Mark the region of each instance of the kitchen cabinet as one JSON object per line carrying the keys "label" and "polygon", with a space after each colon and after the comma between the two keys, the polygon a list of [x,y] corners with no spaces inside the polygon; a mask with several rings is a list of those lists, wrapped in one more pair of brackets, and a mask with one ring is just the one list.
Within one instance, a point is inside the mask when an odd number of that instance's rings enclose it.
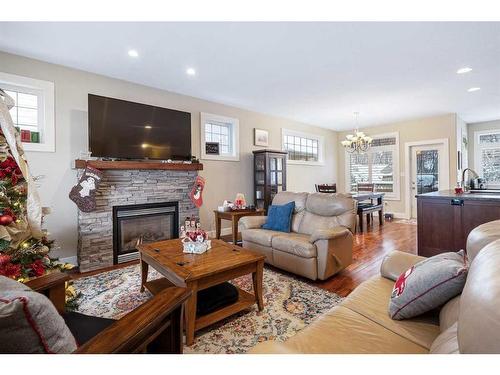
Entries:
{"label": "kitchen cabinet", "polygon": [[466,248],[467,235],[478,225],[491,221],[500,219],[500,193],[479,193],[457,194],[451,190],[447,190],[417,195],[418,254],[427,257],[450,251],[456,251]]}

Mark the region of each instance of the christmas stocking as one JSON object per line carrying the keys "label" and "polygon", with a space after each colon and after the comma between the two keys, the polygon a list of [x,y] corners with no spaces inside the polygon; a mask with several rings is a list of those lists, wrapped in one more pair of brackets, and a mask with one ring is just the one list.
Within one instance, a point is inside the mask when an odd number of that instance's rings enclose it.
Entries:
{"label": "christmas stocking", "polygon": [[197,176],[193,187],[190,192],[189,196],[191,200],[195,205],[197,208],[201,207],[203,203],[202,194],[205,185],[205,181],[201,176]]}
{"label": "christmas stocking", "polygon": [[80,210],[84,212],[90,212],[96,209],[95,195],[96,191],[100,184],[102,177],[102,173],[101,171],[91,167],[86,167],[77,185],[74,186],[69,194],[69,198],[74,201]]}

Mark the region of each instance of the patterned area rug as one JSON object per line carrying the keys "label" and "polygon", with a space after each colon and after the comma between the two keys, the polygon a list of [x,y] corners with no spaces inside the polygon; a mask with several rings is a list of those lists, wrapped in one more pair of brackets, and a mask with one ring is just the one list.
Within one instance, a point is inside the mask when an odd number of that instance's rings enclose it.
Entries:
{"label": "patterned area rug", "polygon": [[[264,296],[265,309],[260,313],[256,306],[197,332],[194,345],[184,348],[185,353],[244,353],[261,341],[272,340],[282,341],[292,336],[309,324],[316,318],[341,302],[342,298],[335,294],[308,284],[293,277],[265,268],[264,273]],[[76,280],[74,284],[77,291],[81,292],[79,311],[85,314],[109,318],[119,318],[152,297],[148,292],[140,293],[140,272],[139,265],[135,265]],[[239,287],[248,291],[252,290],[251,274],[232,281]],[[161,276],[154,270],[150,270],[149,280]]]}

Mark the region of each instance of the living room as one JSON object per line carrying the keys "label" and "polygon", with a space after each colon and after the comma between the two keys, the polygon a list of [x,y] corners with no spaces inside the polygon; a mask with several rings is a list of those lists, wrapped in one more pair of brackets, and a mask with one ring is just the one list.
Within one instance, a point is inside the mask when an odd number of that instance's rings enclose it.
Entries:
{"label": "living room", "polygon": [[[246,22],[197,22],[184,18],[154,22],[30,22],[8,19],[0,21],[1,214],[0,219],[0,353],[164,353],[171,361],[183,354],[255,354],[499,354],[498,269],[500,242],[500,83],[499,22],[460,18],[453,22],[354,22],[347,7],[347,19],[324,22]],[[274,355],[262,361],[280,361]]]}

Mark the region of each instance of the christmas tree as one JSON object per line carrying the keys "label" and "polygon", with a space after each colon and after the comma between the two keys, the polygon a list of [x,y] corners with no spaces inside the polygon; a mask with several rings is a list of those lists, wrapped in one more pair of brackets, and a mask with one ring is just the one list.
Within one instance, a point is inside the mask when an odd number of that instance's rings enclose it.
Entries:
{"label": "christmas tree", "polygon": [[50,270],[68,268],[72,266],[61,264],[49,256],[53,241],[48,240],[46,231],[42,230],[43,212],[33,179],[30,174],[18,132],[14,127],[8,111],[9,101],[12,105],[12,100],[6,93],[0,99],[0,213],[0,274],[21,281],[42,275]]}

